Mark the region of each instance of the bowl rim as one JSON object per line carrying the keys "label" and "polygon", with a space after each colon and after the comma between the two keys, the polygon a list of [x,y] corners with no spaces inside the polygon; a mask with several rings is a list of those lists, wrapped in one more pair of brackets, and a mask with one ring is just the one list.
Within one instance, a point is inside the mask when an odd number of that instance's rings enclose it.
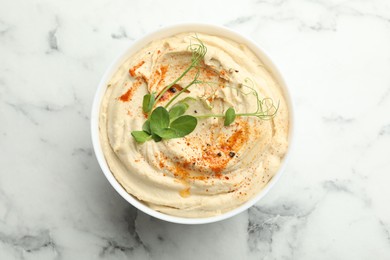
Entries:
{"label": "bowl rim", "polygon": [[[162,27],[139,38],[132,43],[123,51],[117,56],[106,70],[98,85],[93,101],[91,116],[91,135],[94,152],[100,167],[108,181],[119,194],[128,202],[139,210],[151,216],[168,222],[182,224],[203,224],[216,222],[230,218],[239,214],[248,209],[263,198],[281,177],[284,171],[292,150],[294,137],[294,107],[289,89],[284,78],[265,50],[257,43],[249,37],[223,26],[205,23],[180,23]],[[160,39],[180,33],[195,32],[211,34],[245,44],[266,66],[276,79],[282,89],[289,111],[289,144],[285,155],[278,170],[265,187],[261,190],[253,197],[240,206],[222,214],[216,216],[201,218],[190,218],[174,216],[159,212],[149,207],[130,194],[121,186],[112,173],[105,159],[100,141],[99,132],[99,115],[101,102],[106,90],[107,83],[120,65],[129,57],[153,40]]]}

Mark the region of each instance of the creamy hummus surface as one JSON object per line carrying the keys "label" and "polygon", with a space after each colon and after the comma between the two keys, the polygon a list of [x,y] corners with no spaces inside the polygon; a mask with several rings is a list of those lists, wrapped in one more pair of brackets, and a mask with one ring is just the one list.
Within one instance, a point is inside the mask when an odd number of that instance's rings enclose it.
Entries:
{"label": "creamy hummus surface", "polygon": [[[126,191],[153,209],[171,215],[185,217],[206,217],[218,215],[238,207],[259,193],[276,173],[288,147],[289,113],[283,92],[278,83],[267,67],[245,46],[224,38],[198,33],[196,34],[208,49],[201,67],[199,79],[202,83],[191,86],[177,101],[191,96],[196,100],[188,99],[189,108],[186,113],[191,115],[222,114],[230,107],[234,107],[236,113],[251,113],[257,110],[257,102],[252,88],[256,91],[261,99],[270,97],[279,108],[275,116],[269,120],[264,120],[251,116],[238,117],[230,126],[225,126],[223,117],[212,117],[198,120],[197,126],[194,131],[185,137],[156,142],[152,140],[137,144],[130,131],[141,130],[146,117],[142,110],[142,99],[145,94],[154,92],[159,93],[166,86],[178,78],[191,63],[191,52],[187,47],[192,43],[196,43],[193,37],[196,33],[184,33],[152,42],[136,53],[122,64],[110,80],[101,105],[99,122],[100,132],[100,139],[106,160],[113,175]],[[195,78],[196,69],[192,69],[185,77],[164,94],[156,106],[163,106],[179,91]]]}

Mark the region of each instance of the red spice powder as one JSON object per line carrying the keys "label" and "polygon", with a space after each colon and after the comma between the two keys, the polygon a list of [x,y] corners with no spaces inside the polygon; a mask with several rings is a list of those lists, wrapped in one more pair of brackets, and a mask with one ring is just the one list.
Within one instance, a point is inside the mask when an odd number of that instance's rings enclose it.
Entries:
{"label": "red spice powder", "polygon": [[131,100],[134,94],[134,93],[142,83],[142,79],[141,78],[137,78],[137,79],[129,89],[123,94],[119,97],[119,100],[123,102],[127,102]]}
{"label": "red spice powder", "polygon": [[146,61],[142,61],[133,67],[129,69],[129,72],[132,77],[135,77],[136,74],[135,73],[138,68],[142,66],[145,62]]}
{"label": "red spice powder", "polygon": [[[219,178],[221,177],[220,172],[224,170],[229,162],[233,158],[229,155],[232,151],[236,152],[240,150],[242,146],[246,143],[249,137],[248,135],[249,129],[247,122],[243,121],[240,124],[240,128],[231,135],[227,140],[223,138],[218,138],[219,142],[215,145],[212,145],[213,148],[206,146],[202,151],[202,161],[206,163],[209,167],[215,173],[215,177]],[[222,152],[224,156],[219,156]]]}

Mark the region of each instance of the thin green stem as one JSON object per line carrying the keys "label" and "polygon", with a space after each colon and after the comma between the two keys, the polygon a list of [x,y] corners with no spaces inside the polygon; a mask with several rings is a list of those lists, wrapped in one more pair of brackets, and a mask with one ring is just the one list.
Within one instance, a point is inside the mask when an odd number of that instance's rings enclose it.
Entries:
{"label": "thin green stem", "polygon": [[205,118],[218,117],[225,117],[225,115],[223,114],[206,114],[204,115],[192,115],[196,118],[201,119]]}
{"label": "thin green stem", "polygon": [[176,94],[165,106],[165,108],[168,108],[170,104],[184,92],[191,86],[198,83],[197,79],[199,76],[199,68],[193,80],[185,87]]}
{"label": "thin green stem", "polygon": [[[267,118],[265,117],[270,117],[270,118],[274,116],[274,114],[268,115],[257,113],[237,113],[236,115],[237,117],[250,116],[262,117]],[[223,114],[206,114],[202,115],[193,115],[194,117],[199,119],[215,117],[225,117],[225,115]]]}
{"label": "thin green stem", "polygon": [[157,97],[155,101],[156,105],[157,103],[166,92],[174,85],[184,77],[184,76],[194,67],[190,66],[183,72],[184,73],[180,75],[182,76],[180,76],[175,80],[164,88],[162,92],[160,92],[160,93]]}
{"label": "thin green stem", "polygon": [[273,114],[269,115],[262,113],[237,113],[236,116],[265,116],[263,117],[273,116],[271,115]]}
{"label": "thin green stem", "polygon": [[[237,113],[236,115],[234,108],[231,107],[222,114],[215,114],[191,115],[192,117],[191,121],[192,125],[186,127],[186,135],[192,132],[196,128],[196,119],[215,118],[225,118],[224,125],[230,125],[235,119],[235,117],[246,117],[253,116],[263,120],[271,120],[275,116],[279,109],[279,104],[276,106],[271,98],[266,98],[260,99],[258,93],[254,87],[254,82],[249,78],[244,80],[249,85],[241,84],[241,83],[237,86],[226,86],[237,91],[237,97],[240,93],[243,95],[253,94],[256,99],[257,106],[256,111],[249,113]],[[188,67],[183,71],[181,75],[168,85],[163,88],[154,101],[155,106],[168,90],[180,81],[193,69],[197,69],[195,76],[190,83],[189,83],[172,97],[168,101],[164,107],[164,110],[168,108],[177,98],[195,84],[207,84],[211,89],[211,97],[216,94],[217,88],[214,89],[214,85],[218,86],[218,82],[214,82],[198,80],[200,72],[201,63],[207,52],[207,48],[200,39],[197,37],[192,37],[199,42],[195,44],[190,43],[187,50],[191,52],[191,61]],[[138,143],[154,139],[156,142],[162,139],[169,139],[183,136],[177,136],[173,137],[165,133],[161,132],[162,136],[159,136],[153,133],[157,139],[152,136],[148,131],[145,130],[141,131],[133,131],[131,133]],[[203,96],[198,98],[198,100],[203,101],[210,110],[214,108],[206,102],[207,97],[206,95],[207,91],[206,89]],[[184,102],[188,99],[196,99],[187,95],[187,97],[178,102]],[[250,90],[248,93],[242,89],[244,87]],[[152,119],[157,122],[162,118],[157,118],[157,121]],[[183,118],[188,117],[190,115],[185,115]],[[152,125],[152,120],[148,122]],[[153,111],[149,112],[153,115]],[[232,109],[234,118],[232,116]],[[168,130],[173,130],[169,128]]]}
{"label": "thin green stem", "polygon": [[197,41],[198,39],[199,44],[190,44],[189,49],[192,53],[191,62],[190,66],[176,79],[171,83],[164,88],[156,98],[155,102],[156,104],[169,89],[178,82],[193,68],[197,66],[198,66],[199,62],[203,59],[207,51],[207,49],[203,42],[201,41],[196,37],[194,37]]}

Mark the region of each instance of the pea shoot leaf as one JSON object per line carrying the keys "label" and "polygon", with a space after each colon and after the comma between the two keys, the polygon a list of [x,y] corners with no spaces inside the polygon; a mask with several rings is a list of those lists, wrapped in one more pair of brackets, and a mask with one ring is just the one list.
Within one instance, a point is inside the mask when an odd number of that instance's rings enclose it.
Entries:
{"label": "pea shoot leaf", "polygon": [[143,143],[144,142],[152,139],[152,136],[148,133],[144,131],[133,131],[132,130],[131,135],[135,138],[136,142],[141,143]]}
{"label": "pea shoot leaf", "polygon": [[170,119],[168,111],[163,107],[160,106],[153,110],[153,111],[151,114],[149,119],[150,123],[150,128],[152,133],[158,134],[159,131],[165,128],[167,128],[169,127]]}
{"label": "pea shoot leaf", "polygon": [[187,135],[193,131],[196,127],[197,123],[197,119],[193,116],[187,115],[183,115],[185,116],[181,116],[176,119],[170,124],[170,128],[174,130],[176,133],[178,138],[179,137],[183,137]]}
{"label": "pea shoot leaf", "polygon": [[176,104],[169,110],[170,122],[171,120],[171,122],[180,116],[181,116],[185,113],[189,106],[187,103],[181,102]]}
{"label": "pea shoot leaf", "polygon": [[228,108],[225,114],[224,124],[225,126],[229,126],[232,122],[233,123],[236,117],[236,114],[234,108],[230,107],[229,110]]}
{"label": "pea shoot leaf", "polygon": [[150,127],[150,121],[148,120],[146,120],[143,125],[142,128],[142,130],[150,134],[152,134]]}
{"label": "pea shoot leaf", "polygon": [[155,97],[153,93],[149,94],[144,95],[143,100],[143,106],[142,104],[143,112],[145,113],[149,113],[152,109],[154,105],[155,101]]}

